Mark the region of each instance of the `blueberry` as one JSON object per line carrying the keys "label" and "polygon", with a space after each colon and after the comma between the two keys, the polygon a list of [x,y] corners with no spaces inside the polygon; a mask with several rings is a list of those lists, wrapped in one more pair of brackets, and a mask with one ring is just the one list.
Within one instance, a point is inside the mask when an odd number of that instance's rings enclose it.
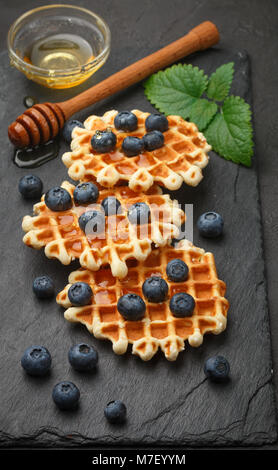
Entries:
{"label": "blueberry", "polygon": [[181,282],[185,281],[188,277],[189,270],[188,267],[184,261],[180,259],[172,259],[167,265],[166,269],[166,273],[168,277],[168,279],[174,282]]}
{"label": "blueberry", "polygon": [[117,214],[121,213],[121,203],[116,198],[112,196],[109,196],[103,200],[101,204],[104,210],[106,216],[116,215]]}
{"label": "blueberry", "polygon": [[115,149],[116,144],[117,140],[116,136],[113,132],[109,130],[104,130],[106,131],[96,131],[91,140],[91,144],[93,149],[98,152],[103,153],[111,152],[111,151]]}
{"label": "blueberry", "polygon": [[71,365],[75,370],[80,371],[89,371],[95,369],[98,362],[98,352],[94,347],[84,343],[80,343],[71,347],[68,354],[68,358]]}
{"label": "blueberry", "polygon": [[128,136],[123,140],[122,145],[122,150],[126,156],[130,157],[138,155],[144,150],[144,145],[143,140],[137,137],[132,136]]}
{"label": "blueberry", "polygon": [[151,276],[144,281],[142,288],[143,293],[149,302],[152,302],[157,303],[162,302],[167,298],[168,290],[168,285],[166,281],[160,277],[158,276]]}
{"label": "blueberry", "polygon": [[76,385],[69,381],[64,381],[55,385],[53,389],[52,396],[54,402],[60,410],[72,410],[76,408],[80,397],[80,392]]}
{"label": "blueberry", "polygon": [[81,205],[91,203],[96,203],[97,200],[99,196],[99,192],[97,186],[94,184],[90,182],[84,182],[78,184],[75,189],[73,195],[74,200],[76,204]]}
{"label": "blueberry", "polygon": [[29,375],[38,376],[45,376],[50,369],[52,360],[49,351],[45,347],[41,346],[31,346],[25,350],[21,359],[21,364],[24,369]]}
{"label": "blueberry", "polygon": [[229,363],[225,357],[218,355],[220,356],[215,356],[210,358],[205,362],[204,371],[206,376],[210,379],[215,382],[223,382],[228,380],[229,375],[230,371],[230,367]]}
{"label": "blueberry", "polygon": [[82,306],[90,304],[93,293],[91,288],[89,284],[82,282],[77,282],[73,284],[72,284],[68,291],[68,297],[70,301],[73,306]]}
{"label": "blueberry", "polygon": [[223,218],[218,213],[214,212],[206,212],[200,216],[197,222],[197,226],[201,235],[205,237],[212,238],[218,237],[219,236],[223,233],[223,229],[224,223]]}
{"label": "blueberry", "polygon": [[78,220],[80,228],[88,235],[99,234],[103,233],[103,232],[105,228],[105,215],[101,212],[94,210],[90,210],[85,212],[80,216]]}
{"label": "blueberry", "polygon": [[110,423],[115,423],[113,424],[119,423],[123,423],[126,419],[127,410],[125,405],[122,401],[118,400],[114,400],[116,401],[112,401],[107,404],[104,410],[104,414],[106,418]]}
{"label": "blueberry", "polygon": [[68,191],[61,187],[55,187],[51,189],[45,194],[45,203],[47,207],[53,211],[65,211],[71,208],[72,204],[72,200],[71,196]]}
{"label": "blueberry", "polygon": [[129,293],[120,297],[117,304],[117,308],[121,315],[128,321],[137,321],[141,320],[144,316],[146,308],[145,303],[141,297],[136,294]]}
{"label": "blueberry", "polygon": [[116,129],[121,130],[128,132],[134,131],[138,126],[138,121],[137,117],[134,113],[127,111],[122,111],[117,114],[114,120],[114,125]]}
{"label": "blueberry", "polygon": [[145,203],[141,203],[139,202],[134,204],[129,208],[128,213],[128,217],[129,221],[133,224],[140,224],[140,225],[148,223],[150,219],[150,210],[149,206]]}
{"label": "blueberry", "polygon": [[174,316],[180,318],[191,316],[193,312],[195,306],[195,302],[194,298],[190,295],[186,293],[178,293],[174,294],[170,301],[170,309],[173,315]]}
{"label": "blueberry", "polygon": [[145,123],[146,130],[149,132],[155,130],[162,132],[163,132],[167,131],[169,126],[168,123],[167,117],[161,114],[155,113],[149,115],[146,120]]}
{"label": "blueberry", "polygon": [[44,299],[52,297],[54,294],[54,284],[51,278],[50,277],[45,275],[46,276],[41,276],[34,279],[33,284],[33,291],[38,298],[40,299]]}
{"label": "blueberry", "polygon": [[143,141],[145,150],[150,151],[157,149],[163,146],[164,144],[164,137],[162,133],[162,132],[155,130],[144,135],[142,139]]}
{"label": "blueberry", "polygon": [[24,198],[27,199],[37,199],[41,198],[43,185],[41,180],[38,176],[29,174],[22,177],[19,181],[18,187],[19,191]]}
{"label": "blueberry", "polygon": [[67,143],[71,143],[72,137],[72,132],[75,127],[85,128],[84,127],[84,126],[80,121],[76,120],[70,120],[66,122],[63,129],[63,133],[62,134],[64,139]]}

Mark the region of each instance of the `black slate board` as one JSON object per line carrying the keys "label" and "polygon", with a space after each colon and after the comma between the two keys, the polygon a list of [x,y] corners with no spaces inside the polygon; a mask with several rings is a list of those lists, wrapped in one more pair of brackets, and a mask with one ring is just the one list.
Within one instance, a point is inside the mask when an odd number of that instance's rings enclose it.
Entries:
{"label": "black slate board", "polygon": [[[261,223],[256,168],[248,169],[223,160],[211,152],[211,161],[204,173],[206,177],[197,188],[183,187],[173,194],[182,203],[194,203],[194,220],[205,210],[218,210],[225,218],[225,236],[217,241],[200,239],[196,230],[193,243],[215,253],[219,276],[227,283],[227,296],[231,303],[227,331],[218,336],[205,336],[202,347],[194,349],[187,345],[175,363],[168,363],[160,353],[147,364],[129,354],[121,357],[114,355],[109,342],[95,340],[82,326],[69,324],[63,319],[63,311],[53,301],[39,302],[32,295],[31,287],[34,276],[46,273],[55,279],[57,291],[65,286],[69,272],[79,267],[77,261],[68,268],[46,258],[43,252],[29,249],[22,244],[21,218],[32,210],[31,204],[22,200],[17,191],[18,178],[28,171],[18,169],[12,162],[12,148],[6,136],[6,126],[23,111],[22,98],[28,94],[38,97],[40,101],[65,99],[106,76],[109,72],[104,68],[86,84],[72,91],[52,92],[29,82],[18,72],[10,68],[6,54],[0,54],[2,84],[0,92],[1,102],[1,243],[2,291],[1,327],[1,388],[0,445],[5,446],[64,446],[106,444],[112,445],[129,444],[143,445],[148,444],[200,446],[257,445],[274,442],[276,438],[276,430],[270,347],[270,341],[261,234]],[[244,52],[236,53],[217,48],[192,56],[187,61],[203,68],[209,74],[219,65],[233,59],[236,63],[236,73],[232,92],[251,101],[251,94],[248,57]],[[53,368],[49,378],[33,379],[24,374],[19,363],[22,352],[28,346],[36,343],[48,346],[53,358]],[[91,375],[81,375],[71,369],[67,360],[67,351],[72,343],[90,340],[99,350],[100,360],[98,371]],[[111,108],[153,110],[143,94],[140,84],[76,116],[83,120],[90,113],[100,114]],[[73,380],[79,387],[82,395],[79,412],[60,413],[51,401],[52,385],[63,379]],[[219,353],[227,357],[231,365],[231,382],[223,386],[210,384],[204,377],[203,365],[206,358]],[[103,408],[108,401],[117,398],[124,400],[128,408],[128,422],[120,427],[112,427],[103,419]],[[31,172],[41,176],[46,189],[59,183],[67,177],[66,169],[58,158]]]}

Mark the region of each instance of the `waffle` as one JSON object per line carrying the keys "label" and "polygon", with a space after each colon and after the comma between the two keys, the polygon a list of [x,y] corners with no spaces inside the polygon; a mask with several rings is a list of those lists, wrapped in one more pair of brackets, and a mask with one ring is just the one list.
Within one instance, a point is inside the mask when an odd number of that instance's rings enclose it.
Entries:
{"label": "waffle", "polygon": [[[122,141],[128,135],[141,137],[146,133],[145,121],[149,114],[136,110],[131,111],[138,117],[138,128],[133,132],[128,133],[114,128],[114,117],[118,114],[116,110],[106,112],[102,117],[93,115],[87,118],[84,123],[85,128],[75,127],[72,133],[71,152],[64,153],[62,159],[68,170],[68,174],[73,180],[88,181],[96,181],[104,187],[109,187],[126,182],[133,191],[147,191],[154,182],[171,190],[177,190],[184,182],[189,185],[196,186],[202,179],[202,170],[208,163],[209,158],[207,154],[211,149],[204,136],[198,130],[195,124],[188,122],[177,116],[168,116],[169,128],[164,134],[165,144],[160,148],[150,152],[146,151],[135,157],[126,157],[121,150]],[[105,130],[108,126],[117,136],[117,147],[115,151],[103,154],[94,154],[91,145],[91,139],[96,130]]]}
{"label": "waffle", "polygon": [[[173,361],[184,348],[184,343],[187,339],[190,345],[196,347],[202,344],[204,334],[208,332],[218,334],[226,328],[226,319],[229,303],[224,297],[226,286],[224,282],[218,279],[213,255],[201,249],[194,246],[188,241],[182,241],[177,249],[169,246],[162,249],[155,249],[145,261],[133,262],[129,268],[127,278],[120,280],[113,277],[110,269],[103,268],[96,272],[80,269],[70,274],[69,283],[57,296],[57,303],[66,308],[65,318],[71,322],[81,322],[96,338],[109,339],[113,344],[113,349],[116,354],[122,354],[126,352],[129,343],[133,344],[131,351],[145,361],[150,360],[160,347],[168,360]],[[152,275],[161,276],[167,280],[169,288],[169,298],[177,292],[187,292],[195,298],[195,308],[192,316],[185,318],[174,318],[169,308],[169,300],[157,304],[148,302],[145,298],[146,310],[144,319],[140,321],[126,321],[117,311],[117,301],[120,296],[129,293],[135,293],[143,297],[142,290],[142,283]],[[72,306],[67,294],[71,284],[80,281],[89,283],[93,292],[92,302],[89,306],[77,307]],[[175,283],[168,280],[165,273],[167,264],[173,258],[181,258],[188,265],[189,271],[188,279],[184,282]]]}
{"label": "waffle", "polygon": [[[176,200],[171,200],[169,195],[163,195],[161,189],[157,186],[153,186],[148,193],[141,194],[135,193],[125,185],[112,190],[106,189],[100,189],[98,203],[85,206],[77,206],[73,203],[71,210],[60,212],[51,211],[45,204],[43,195],[41,202],[34,205],[34,217],[28,216],[23,217],[22,228],[26,233],[23,239],[25,244],[37,249],[45,246],[45,253],[48,258],[56,258],[66,265],[78,257],[82,266],[94,271],[99,269],[101,265],[110,264],[113,276],[121,278],[126,277],[127,271],[126,259],[133,258],[143,261],[150,254],[153,243],[157,246],[163,246],[170,243],[171,239],[179,236],[179,228],[185,219],[185,214],[179,207]],[[114,196],[120,201],[122,208],[122,214],[113,216],[105,217],[105,231],[103,236],[98,238],[87,235],[79,228],[78,217],[87,209],[100,209],[100,201],[109,196]],[[151,215],[149,223],[137,226],[130,223],[127,214],[128,208],[136,202],[144,202],[149,205]],[[75,186],[65,181],[62,185],[72,196]]]}

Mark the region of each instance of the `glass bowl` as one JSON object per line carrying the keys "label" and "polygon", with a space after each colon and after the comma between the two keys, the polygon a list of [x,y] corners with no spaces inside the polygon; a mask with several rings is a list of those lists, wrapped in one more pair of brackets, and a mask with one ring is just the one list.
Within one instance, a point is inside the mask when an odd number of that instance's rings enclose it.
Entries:
{"label": "glass bowl", "polygon": [[[56,4],[37,8],[27,12],[18,18],[9,29],[7,41],[11,65],[12,65],[25,74],[27,78],[50,88],[60,89],[73,87],[85,81],[103,65],[108,57],[110,50],[110,31],[108,26],[102,18],[94,13],[84,8],[70,5],[62,5]],[[39,66],[34,64],[33,57],[41,58],[41,54],[46,54],[45,50],[49,52],[45,59],[39,62]],[[92,55],[87,57],[90,50]]]}

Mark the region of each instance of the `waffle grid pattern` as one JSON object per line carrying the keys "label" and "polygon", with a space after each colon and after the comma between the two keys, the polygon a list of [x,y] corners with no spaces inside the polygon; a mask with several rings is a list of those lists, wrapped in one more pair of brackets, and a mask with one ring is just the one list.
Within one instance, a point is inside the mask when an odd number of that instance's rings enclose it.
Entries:
{"label": "waffle grid pattern", "polygon": [[[118,187],[113,190],[101,189],[98,204],[94,204],[93,208],[100,210],[100,202],[108,196],[115,196],[120,202],[123,209],[123,215],[106,217],[106,229],[104,238],[89,238],[79,227],[78,218],[87,208],[91,209],[93,205],[80,207],[73,205],[70,210],[61,212],[53,212],[45,205],[43,196],[41,202],[34,206],[35,217],[25,216],[22,225],[23,229],[26,233],[23,239],[25,244],[37,249],[45,246],[45,253],[48,258],[56,258],[66,265],[78,257],[82,266],[94,271],[104,264],[110,264],[113,275],[122,278],[127,274],[126,260],[132,258],[143,260],[150,254],[153,242],[156,246],[164,246],[173,238],[179,236],[179,228],[185,219],[185,214],[178,206],[177,200],[172,201],[168,195],[163,195],[161,189],[157,186],[153,186],[148,194],[136,194],[127,187]],[[130,223],[127,216],[127,209],[136,202],[145,202],[150,206],[151,216],[149,223],[138,227]],[[72,196],[75,186],[65,181],[62,185]]]}
{"label": "waffle grid pattern", "polygon": [[[102,269],[95,273],[81,268],[69,275],[69,284],[57,295],[57,302],[67,309],[64,314],[67,321],[83,323],[96,338],[109,339],[113,344],[114,353],[121,354],[126,352],[129,343],[132,343],[132,352],[145,361],[150,360],[160,347],[168,360],[173,361],[184,348],[185,339],[193,348],[203,343],[203,335],[208,332],[219,334],[226,328],[226,317],[229,304],[228,300],[224,298],[226,287],[225,283],[218,279],[213,255],[193,246],[190,242],[185,241],[180,243],[178,249],[171,247],[153,250],[149,257],[144,261],[131,264],[126,278],[122,280],[114,278],[109,269]],[[169,308],[169,299],[164,302],[157,304],[146,302],[146,314],[143,320],[136,322],[125,321],[117,310],[117,299],[127,293],[135,293],[142,296],[142,283],[151,275],[163,276],[167,281],[169,288],[169,298],[177,292],[187,292],[194,297],[196,305],[192,316],[185,318],[174,318]],[[73,307],[70,302],[67,293],[71,284],[80,281],[90,283],[94,295],[92,303],[84,307]],[[189,267],[189,276],[186,282],[174,283],[166,279],[166,265],[173,258],[182,258]]]}
{"label": "waffle grid pattern", "polygon": [[[149,152],[145,152],[135,157],[126,157],[121,150],[122,141],[128,135],[141,137],[146,133],[145,121],[149,114],[136,110],[131,111],[138,117],[138,128],[133,132],[125,133],[114,128],[114,120],[117,110],[107,111],[102,117],[93,115],[87,118],[84,123],[85,129],[76,127],[72,134],[71,152],[65,152],[62,158],[63,162],[68,169],[68,174],[73,180],[88,181],[96,181],[104,187],[109,187],[126,182],[133,191],[147,191],[155,182],[171,190],[177,190],[184,182],[189,185],[194,186],[198,185],[202,178],[202,169],[208,164],[209,158],[207,154],[211,149],[203,134],[199,132],[195,124],[188,122],[177,116],[168,116],[169,128],[164,134],[165,142],[162,148]],[[91,139],[96,130],[105,130],[108,126],[117,136],[117,147],[115,151],[107,154],[94,154],[91,145]]]}

